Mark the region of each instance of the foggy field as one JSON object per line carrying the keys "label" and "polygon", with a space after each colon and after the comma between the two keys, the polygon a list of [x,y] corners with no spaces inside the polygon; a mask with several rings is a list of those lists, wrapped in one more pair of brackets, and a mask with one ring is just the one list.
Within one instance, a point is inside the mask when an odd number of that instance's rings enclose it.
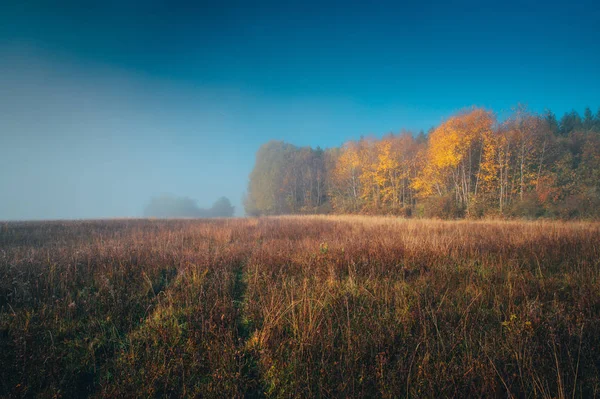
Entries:
{"label": "foggy field", "polygon": [[457,221],[410,220],[382,217],[338,216],[294,216],[262,218],[187,220],[129,220],[58,222],[17,222],[0,224],[0,397],[176,397],[183,396],[222,397],[592,397],[600,395],[600,223],[577,222]]}

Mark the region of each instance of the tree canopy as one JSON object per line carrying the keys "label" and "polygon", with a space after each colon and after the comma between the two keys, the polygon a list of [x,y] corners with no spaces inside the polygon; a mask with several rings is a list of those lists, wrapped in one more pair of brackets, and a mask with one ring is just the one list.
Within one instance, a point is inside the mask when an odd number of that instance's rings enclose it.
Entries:
{"label": "tree canopy", "polygon": [[540,114],[531,113],[525,106],[517,106],[508,118],[500,123],[492,111],[480,108],[472,108],[458,112],[425,134],[421,132],[417,135],[405,131],[380,138],[369,137],[347,142],[339,147],[325,150],[302,147],[279,141],[266,142],[257,152],[255,166],[250,176],[245,206],[248,215],[267,215],[305,213],[352,213],[413,215],[454,218],[459,217],[546,217],[567,218],[600,216],[600,108],[595,115],[588,106],[582,117],[574,110],[565,114],[559,121],[551,111]]}

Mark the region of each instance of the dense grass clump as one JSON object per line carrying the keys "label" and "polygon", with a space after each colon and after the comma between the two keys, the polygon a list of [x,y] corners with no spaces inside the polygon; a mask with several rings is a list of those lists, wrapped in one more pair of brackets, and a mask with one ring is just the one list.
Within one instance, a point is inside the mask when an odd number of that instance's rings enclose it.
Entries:
{"label": "dense grass clump", "polygon": [[182,397],[445,397],[486,396],[545,397],[592,397],[600,395],[600,224],[587,223],[531,222],[450,222],[359,217],[282,217],[261,219],[12,223],[0,224],[0,397]]}

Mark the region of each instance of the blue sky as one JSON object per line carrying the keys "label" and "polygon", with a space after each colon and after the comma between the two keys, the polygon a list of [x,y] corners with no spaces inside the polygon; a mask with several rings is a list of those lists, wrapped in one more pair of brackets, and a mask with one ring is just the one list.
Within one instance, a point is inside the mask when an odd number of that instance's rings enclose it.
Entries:
{"label": "blue sky", "polygon": [[241,197],[259,145],[273,138],[296,144],[329,147],[369,134],[379,135],[401,129],[426,130],[459,109],[474,105],[494,109],[502,119],[517,102],[527,104],[534,112],[550,108],[558,115],[590,106],[595,112],[600,105],[600,5],[591,1],[559,2],[383,2],[239,2],[185,3],[154,1],[134,2],[110,1],[90,6],[73,1],[8,1],[0,9],[0,219],[77,218],[138,216],[151,196],[166,193],[197,198],[201,206],[208,206],[221,195],[229,196],[241,215]]}

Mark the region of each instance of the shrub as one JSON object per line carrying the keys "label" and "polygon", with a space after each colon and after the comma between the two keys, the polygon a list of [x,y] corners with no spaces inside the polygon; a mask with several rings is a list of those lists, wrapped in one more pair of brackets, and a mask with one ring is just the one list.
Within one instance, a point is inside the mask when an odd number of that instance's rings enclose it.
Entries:
{"label": "shrub", "polygon": [[518,201],[513,204],[507,210],[507,214],[512,217],[520,218],[533,219],[541,217],[545,215],[546,211],[543,205],[539,201],[537,194],[533,192],[524,194],[523,200]]}
{"label": "shrub", "polygon": [[457,204],[457,203],[453,195],[445,195],[447,196],[435,197],[431,197],[426,199],[423,204],[424,216],[430,218],[451,219],[462,218],[465,214],[465,208]]}

